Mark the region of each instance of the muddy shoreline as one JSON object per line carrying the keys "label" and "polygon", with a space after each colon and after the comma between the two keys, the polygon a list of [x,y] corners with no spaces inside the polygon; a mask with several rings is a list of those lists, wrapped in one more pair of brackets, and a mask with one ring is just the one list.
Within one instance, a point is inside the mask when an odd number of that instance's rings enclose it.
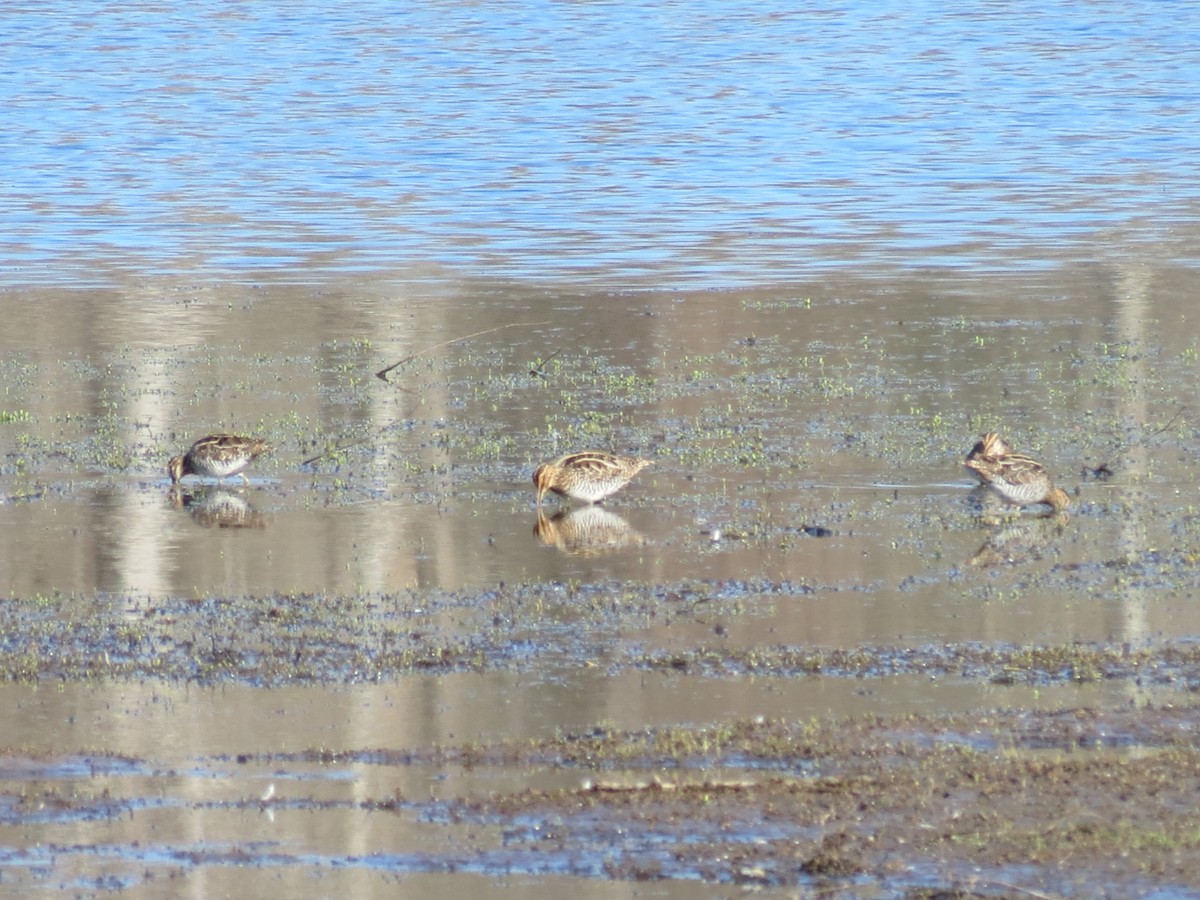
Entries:
{"label": "muddy shoreline", "polygon": [[[223,812],[267,816],[307,813],[384,817],[445,833],[450,849],[309,858],[280,853],[274,844],[167,854],[181,872],[235,865],[263,869],[363,868],[396,876],[450,872],[548,873],[619,882],[691,881],[768,890],[811,890],[826,896],[983,897],[1133,896],[1154,887],[1182,897],[1200,883],[1200,700],[1200,646],[1185,642],[1129,644],[860,646],[852,649],[722,646],[720,639],[673,651],[645,648],[636,631],[650,607],[704,597],[710,613],[732,602],[744,605],[749,586],[691,582],[661,585],[524,586],[485,592],[425,591],[367,597],[304,595],[208,600],[49,596],[0,603],[0,678],[43,688],[73,682],[102,686],[152,681],[278,689],[309,684],[392,683],[416,674],[543,671],[547,657],[572,658],[609,674],[656,670],[709,678],[851,679],[865,685],[895,674],[917,674],[933,680],[1040,686],[1101,681],[1156,686],[1178,693],[1178,703],[1098,709],[992,710],[973,715],[828,716],[801,721],[762,718],[622,731],[606,725],[545,738],[407,747],[312,747],[294,752],[246,751],[187,761],[188,767],[223,769],[234,782],[271,778],[265,792],[220,801]],[[102,787],[114,778],[164,789],[157,761],[76,746],[47,757],[8,745],[0,762],[21,789],[0,791],[0,825],[18,829],[145,815],[156,803],[151,794]],[[404,772],[431,772],[451,786],[434,797],[402,788],[372,790],[334,801],[304,783],[348,768],[374,770],[373,783],[404,782]],[[565,602],[591,622],[585,636],[556,624],[552,605]],[[56,845],[57,858],[86,860],[96,847]],[[107,850],[127,865],[149,862],[132,846]],[[755,582],[755,591],[778,600],[795,586]],[[522,620],[523,610],[542,610],[541,626]],[[170,805],[196,805],[180,795]]]}
{"label": "muddy shoreline", "polygon": [[[180,814],[203,818],[221,814],[260,820],[268,835],[277,816],[353,817],[374,832],[417,828],[423,839],[408,851],[296,854],[270,840],[184,850],[150,834],[126,844],[48,844],[55,863],[39,876],[36,851],[4,851],[7,885],[30,885],[106,856],[114,887],[152,886],[155,880],[238,865],[244,872],[356,872],[402,879],[423,874],[563,875],[614,882],[691,882],[838,897],[1058,897],[1191,896],[1200,881],[1200,749],[1195,746],[1200,710],[1190,696],[1185,704],[1133,709],[996,710],[971,716],[874,716],[804,721],[736,720],[715,725],[622,731],[603,726],[546,739],[452,744],[431,747],[243,753],[189,760],[189,770],[243,785],[233,791],[196,797],[169,786],[151,759],[82,751],[40,756],[8,749],[0,759],[5,777],[20,773],[27,786],[18,793],[0,791],[0,828],[24,830],[148,817],[164,804]],[[374,788],[332,800],[323,782],[351,769],[371,771]],[[387,786],[417,772],[437,772],[445,787],[436,794]],[[159,792],[138,794],[112,785],[155,782]],[[266,778],[270,785],[255,796],[250,786]],[[523,784],[503,787],[519,771]]]}
{"label": "muddy shoreline", "polygon": [[[1198,339],[1185,328],[1190,272],[1168,270],[1134,303],[1092,272],[1014,279],[811,285],[775,291],[599,296],[528,291],[351,304],[297,287],[238,299],[190,296],[170,308],[210,329],[184,340],[173,327],[134,344],[112,316],[122,297],[55,297],[38,317],[66,331],[31,347],[10,337],[9,397],[0,407],[4,598],[0,600],[0,685],[7,739],[0,746],[0,888],[173,896],[180,883],[210,894],[391,895],[399,883],[420,896],[453,898],[484,884],[487,896],[620,898],[685,896],[996,897],[1198,896],[1200,518],[1191,504],[1200,440],[1191,409]],[[984,430],[1045,462],[1072,500],[1066,516],[981,515],[962,458]],[[556,505],[537,516],[530,476],[536,463],[591,446],[655,458],[599,515]],[[255,463],[248,484],[167,486],[165,459],[214,429],[261,434],[278,449]],[[81,302],[112,330],[97,346],[75,333]],[[598,312],[581,337],[581,310]],[[373,373],[406,359],[384,382]]]}

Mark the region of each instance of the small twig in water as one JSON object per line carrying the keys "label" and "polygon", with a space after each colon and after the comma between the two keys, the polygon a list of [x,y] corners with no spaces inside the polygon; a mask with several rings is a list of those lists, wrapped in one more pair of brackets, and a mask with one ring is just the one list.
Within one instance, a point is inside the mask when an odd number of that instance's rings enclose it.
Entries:
{"label": "small twig in water", "polygon": [[305,460],[300,463],[301,467],[306,466],[332,456],[344,450],[366,443],[368,439],[363,438],[349,443],[336,446],[320,454]]}
{"label": "small twig in water", "polygon": [[1004,881],[991,879],[982,879],[974,883],[984,884],[1000,887],[1018,892],[1040,900],[1062,900],[1061,895],[1050,894],[1041,892],[1030,888]]}
{"label": "small twig in water", "polygon": [[530,369],[529,374],[534,377],[548,377],[544,370],[545,365],[552,361],[563,352],[566,348],[561,348],[549,356],[536,362]]}
{"label": "small twig in water", "polygon": [[389,381],[388,374],[393,370],[426,354],[438,349],[466,340],[509,328],[516,327],[532,327],[549,324],[549,322],[533,322],[529,323],[512,323],[484,330],[449,340],[426,348],[402,359],[391,365],[375,373],[380,380]]}
{"label": "small twig in water", "polygon": [[1095,467],[1083,466],[1082,474],[1086,477],[1093,477],[1099,479],[1106,479],[1111,477],[1115,474],[1112,467],[1117,458],[1133,447],[1137,443],[1144,442],[1169,430],[1186,410],[1186,405],[1179,408],[1175,413],[1164,425],[1137,441],[1129,441],[1124,444],[1106,461]]}

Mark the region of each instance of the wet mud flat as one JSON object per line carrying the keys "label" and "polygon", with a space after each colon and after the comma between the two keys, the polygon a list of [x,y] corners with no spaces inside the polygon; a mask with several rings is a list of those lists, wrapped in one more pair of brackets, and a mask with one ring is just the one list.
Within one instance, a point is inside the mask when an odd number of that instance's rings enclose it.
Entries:
{"label": "wet mud flat", "polygon": [[263,693],[340,682],[353,703],[355,685],[396,683],[410,677],[504,674],[541,679],[579,667],[599,668],[607,679],[644,671],[716,680],[763,677],[853,680],[862,689],[901,673],[930,682],[1018,683],[1042,690],[1092,683],[1158,687],[1156,703],[1052,710],[998,709],[971,714],[912,714],[743,719],[622,730],[604,723],[541,737],[357,746],[302,730],[298,749],[272,750],[271,731],[232,736],[233,753],[115,752],[103,737],[47,753],[7,742],[0,760],[0,887],[62,889],[98,897],[132,888],[167,893],[172,885],[238,872],[237,891],[279,879],[306,893],[438,876],[489,875],[506,879],[562,877],[606,884],[708,884],[712,889],[855,897],[998,897],[1184,896],[1200,889],[1200,646],[1182,640],[1132,647],[1100,642],[1034,646],[963,643],[818,649],[783,645],[742,648],[710,640],[668,650],[648,645],[646,624],[687,600],[716,617],[754,617],[754,605],[810,596],[812,587],[767,582],[689,582],[660,585],[519,586],[483,592],[422,590],[370,598],[293,595],[219,600],[50,597],[0,603],[0,672],[11,685],[84,685],[119,696],[122,683],[154,683],[220,691],[248,687]]}
{"label": "wet mud flat", "polygon": [[[160,889],[236,869],[241,891],[282,878],[304,892],[324,891],[352,873],[355,883],[384,884],[422,875],[560,876],[611,883],[685,883],[844,897],[1075,897],[1194,896],[1200,880],[1200,752],[1194,744],[1198,710],[1191,706],[1123,711],[995,712],[969,717],[887,717],[834,721],[734,721],[711,727],[622,732],[603,728],[536,741],[452,746],[246,754],[190,759],[184,771],[158,768],[151,760],[83,752],[36,759],[9,749],[0,760],[3,781],[23,780],[24,787],[0,791],[4,888],[62,889],[97,897],[131,888]],[[449,786],[438,796],[382,786],[419,771],[435,771]],[[380,787],[348,793],[335,788],[348,768],[371,768]],[[350,827],[370,835],[353,849],[322,833]],[[319,833],[282,842],[277,826],[290,822]],[[195,823],[215,839],[173,834],[171,821]],[[188,780],[211,782],[200,797],[185,788]],[[560,787],[502,787],[526,779]]]}
{"label": "wet mud flat", "polygon": [[[457,304],[323,306],[307,294],[233,304],[190,298],[215,324],[213,341],[135,348],[122,333],[67,360],[95,403],[46,388],[62,360],[14,350],[0,423],[0,573],[8,581],[0,606],[0,891],[116,895],[389,894],[400,884],[419,896],[740,896],[1189,896],[1200,893],[1196,690],[1200,682],[1200,516],[1192,502],[1200,443],[1192,396],[1200,336],[1188,329],[1190,273],[1178,273],[1097,311],[1112,279],[1041,285],[907,284],[831,290],[597,298],[515,293],[466,341],[461,322],[481,308],[470,291]],[[1072,501],[1066,516],[980,516],[963,456],[990,429],[1047,464]],[[533,506],[532,466],[587,446],[650,455],[655,462],[599,514]],[[278,449],[255,465],[249,485],[165,484],[164,461],[202,433],[224,428],[261,434]],[[580,310],[614,310],[581,336]],[[335,321],[342,330],[314,350],[311,337]]]}
{"label": "wet mud flat", "polygon": [[[534,583],[485,591],[412,590],[404,593],[348,597],[319,594],[282,594],[258,597],[153,600],[148,598],[51,596],[0,602],[0,680],[19,683],[146,681],[208,686],[241,685],[264,688],[304,685],[385,683],[417,674],[513,672],[551,677],[554,671],[584,666],[614,677],[638,671],[656,671],[716,678],[777,677],[877,678],[910,675],[1032,687],[1103,682],[1161,686],[1188,695],[1200,689],[1200,642],[1183,638],[1141,644],[1075,641],[1037,644],[966,641],[894,645],[865,643],[843,648],[774,643],[745,646],[730,638],[731,622],[768,617],[779,603],[802,601],[817,591],[811,586],[754,579],[742,581],[570,585]],[[678,640],[663,639],[673,628],[683,636]]]}
{"label": "wet mud flat", "polygon": [[[541,766],[582,772],[580,785],[553,790],[530,789],[414,807],[437,821],[495,827],[497,841],[477,842],[478,852],[507,856],[509,866],[538,868],[547,856],[564,858],[580,874],[638,881],[683,878],[723,884],[810,888],[832,895],[884,892],[896,896],[1112,895],[1198,883],[1200,751],[1195,745],[1196,710],[1170,708],[1132,712],[1074,710],[1048,714],[998,712],[976,717],[910,717],[800,723],[740,721],[712,728],[618,732],[602,729],[543,742],[442,749],[428,760],[470,767]],[[393,762],[391,753],[366,754],[373,763]]]}

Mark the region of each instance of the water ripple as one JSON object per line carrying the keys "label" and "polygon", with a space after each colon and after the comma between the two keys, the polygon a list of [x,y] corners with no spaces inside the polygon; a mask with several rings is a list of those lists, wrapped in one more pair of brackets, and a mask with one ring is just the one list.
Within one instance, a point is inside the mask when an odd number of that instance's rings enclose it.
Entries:
{"label": "water ripple", "polygon": [[893,2],[839,10],[821,5],[560,3],[426,4],[400,9],[376,1],[335,9],[269,2],[239,7],[202,2],[93,4],[9,10],[0,63],[22,75],[0,83],[9,139],[2,148],[0,267],[10,282],[88,280],[110,270],[180,272],[227,277],[290,269],[302,280],[327,272],[429,266],[515,277],[702,283],[775,280],[826,266],[1032,265],[1152,244],[1160,256],[1196,258],[1199,57],[1192,51],[1200,10],[1192,4],[970,2],[940,11]]}

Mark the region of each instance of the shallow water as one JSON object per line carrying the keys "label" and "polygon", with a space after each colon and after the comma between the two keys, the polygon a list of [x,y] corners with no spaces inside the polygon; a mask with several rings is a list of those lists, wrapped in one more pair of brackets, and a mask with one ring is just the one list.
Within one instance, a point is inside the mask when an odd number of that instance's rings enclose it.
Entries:
{"label": "shallow water", "polygon": [[[549,856],[496,883],[506,858],[456,860],[446,872],[381,854],[456,837],[347,810],[266,810],[262,792],[387,796],[391,779],[416,792],[516,789],[552,776],[511,770],[478,785],[460,771],[239,765],[217,757],[325,748],[359,750],[551,735],[562,729],[699,725],[758,715],[787,718],[1169,703],[1195,682],[1187,674],[1139,678],[887,674],[887,661],[928,646],[1190,645],[1199,631],[1194,385],[1200,344],[1192,303],[1200,244],[1193,4],[1012,4],[925,9],[585,4],[319,8],[130,5],[9,10],[1,57],[23,76],[0,87],[10,139],[0,149],[0,601],[18,624],[0,638],[11,672],[57,670],[34,624],[64,596],[101,616],[86,679],[2,687],[7,756],[6,798],[62,781],[73,801],[102,794],[108,777],[77,760],[112,752],[135,760],[111,784],[137,807],[44,818],[23,807],[2,827],[24,887],[173,894],[172,872],[203,893],[246,893],[253,879],[287,884],[287,893],[559,894],[566,870]],[[252,664],[213,687],[164,678],[106,679],[122,643],[155,615],[176,615],[176,644],[216,656],[230,635],[203,633],[179,598],[228,600],[247,610],[272,597],[261,640],[289,638],[289,596],[347,601],[337,638],[374,647],[370,608],[403,608],[398,628],[485,648],[474,670],[395,670],[366,685],[331,664],[326,683],[267,688]],[[986,523],[971,505],[962,459],[980,432],[995,428],[1047,465],[1073,499],[1069,519]],[[585,447],[640,454],[654,464],[606,504],[602,526],[553,502],[539,523],[529,475],[538,463]],[[167,484],[166,459],[215,429],[260,434],[276,445],[240,482]],[[695,660],[766,648],[872,649],[878,672],[760,675]],[[605,898],[635,891],[589,871],[568,888]],[[678,885],[636,883],[636,894],[669,898]],[[235,852],[266,833],[243,868]]]}
{"label": "shallow water", "polygon": [[[470,859],[456,853],[456,836],[465,826],[417,812],[439,803],[509,791],[574,788],[590,776],[586,771],[533,767],[403,765],[371,757],[441,744],[586,733],[599,722],[617,728],[652,727],[665,721],[730,720],[756,715],[802,720],[823,715],[877,713],[896,707],[957,712],[1016,705],[1051,710],[1062,704],[1108,705],[1169,699],[1172,692],[1095,686],[1050,689],[1031,701],[1026,690],[906,678],[873,680],[869,689],[849,679],[724,681],[657,675],[615,679],[581,671],[565,683],[541,683],[530,677],[410,677],[393,684],[347,689],[209,689],[152,684],[1,689],[8,730],[27,739],[0,759],[0,786],[21,789],[22,802],[0,811],[0,839],[7,877],[16,883],[158,892],[185,871],[191,883],[239,893],[263,883],[284,884],[294,894],[320,894],[344,882],[373,896],[398,879],[421,885],[419,896],[461,896],[473,871],[536,880],[548,891],[547,875],[593,875],[604,854],[547,855],[542,863],[520,855]],[[303,758],[312,751],[362,756],[360,761],[326,762]],[[416,811],[362,808],[400,798]],[[582,888],[604,898],[622,893],[615,884]],[[460,873],[446,885],[431,876],[441,871]],[[505,896],[504,882],[488,887],[489,895]],[[231,878],[229,866],[243,867],[239,878]],[[672,896],[664,886],[649,896]],[[695,777],[720,777],[709,770]]]}
{"label": "shallow water", "polygon": [[[1173,703],[1194,679],[1187,673],[1112,680],[956,670],[887,677],[889,659],[926,646],[1187,645],[1197,632],[1196,514],[1187,494],[1198,456],[1189,395],[1197,348],[1182,271],[1171,265],[1130,276],[1071,271],[970,282],[950,277],[808,284],[780,290],[567,295],[515,285],[389,305],[373,294],[280,287],[192,292],[165,305],[205,327],[166,334],[118,327],[117,318],[151,309],[114,293],[33,290],[35,344],[7,331],[0,590],[30,616],[61,592],[111,610],[89,653],[99,665],[83,683],[5,688],[6,726],[18,761],[7,784],[64,811],[47,819],[22,808],[6,838],[26,885],[123,884],[153,891],[144,873],[184,872],[191,883],[246,887],[280,877],[298,894],[331,886],[371,893],[405,882],[452,895],[483,872],[515,872],[516,884],[549,891],[565,875],[609,885],[594,857],[461,855],[459,827],[355,810],[352,798],[454,797],[559,784],[553,772],[491,771],[481,782],[456,770],[385,766],[236,765],[229,758],[273,752],[398,750],[593,729],[702,725],[756,716],[792,720],[882,714]],[[159,680],[105,681],[103,662],[146,622],[178,615],[174,644],[216,654],[231,637],[192,620],[171,598],[226,598],[253,611],[273,594],[261,640],[286,639],[290,593],[348,598],[341,640],[375,641],[369,608],[402,609],[401,631],[428,631],[427,644],[479,641],[480,670],[431,676],[400,669],[364,686],[330,660],[329,683],[264,689],[253,665],[214,689]],[[606,504],[606,528],[623,521],[636,536],[582,551],[537,525],[529,471],[566,448],[597,445],[649,455],[655,464]],[[988,524],[974,510],[962,458],[979,431],[995,427],[1046,462],[1072,496],[1071,517]],[[210,427],[257,432],[277,447],[253,468],[250,484],[167,486],[165,459]],[[768,675],[701,660],[769,648],[880,648],[877,672]],[[99,751],[135,760],[129,774],[54,773],[53,760]],[[106,789],[121,801],[97,812],[89,798]],[[431,347],[384,380],[373,373]],[[442,609],[435,591],[461,591]],[[502,846],[505,832],[472,832]],[[603,309],[581,335],[577,319]],[[21,653],[20,627],[4,646]]]}
{"label": "shallow water", "polygon": [[[415,587],[477,590],[523,583],[767,579],[812,589],[791,622],[788,609],[770,611],[776,632],[838,645],[896,638],[969,640],[979,636],[987,611],[978,601],[1013,590],[1007,615],[986,625],[991,640],[1129,639],[1195,634],[1190,574],[1166,570],[1142,591],[1105,584],[1104,565],[1190,546],[1191,512],[1179,499],[1194,470],[1186,383],[1194,366],[1196,335],[1162,323],[1186,321],[1190,302],[1174,292],[1179,270],[1167,269],[1124,300],[1105,297],[1092,276],[1027,289],[1023,278],[995,279],[980,289],[1013,297],[1002,316],[960,281],[927,279],[773,290],[611,296],[582,337],[572,323],[602,298],[507,288],[505,309],[482,315],[473,294],[428,305],[355,304],[356,317],[337,317],[347,298],[285,287],[174,303],[211,328],[134,342],[79,331],[123,300],[104,293],[35,294],[45,333],[33,346],[15,329],[0,341],[9,371],[1,538],[6,545],[0,588],[17,598],[53,591],[161,596],[262,595],[278,592],[387,593]],[[978,432],[1001,427],[1017,447],[1043,458],[1075,499],[1068,522],[1022,519],[985,528],[968,503],[972,481],[960,463]],[[571,530],[596,515],[552,501],[539,531],[529,474],[539,461],[591,446],[646,455],[655,463],[606,504],[608,536],[591,548]],[[174,493],[163,462],[208,429],[259,432],[277,448],[253,466],[250,485],[189,479]],[[1047,602],[1028,585],[1032,571],[1044,590],[1099,593],[1087,605]],[[405,356],[490,328],[491,332],[423,354],[380,380],[373,374]],[[1111,479],[1086,475],[1105,464]]]}
{"label": "shallow water", "polygon": [[[0,587],[15,623],[1,643],[16,665],[33,656],[53,678],[55,653],[94,660],[84,683],[6,688],[11,749],[35,762],[8,775],[11,788],[64,811],[47,819],[21,806],[6,839],[25,885],[138,885],[177,870],[194,883],[248,887],[280,877],[296,892],[388,890],[396,879],[450,895],[483,872],[511,872],[545,890],[563,876],[609,884],[598,858],[457,851],[469,832],[346,807],[350,797],[387,798],[396,789],[451,798],[547,783],[542,774],[508,769],[479,783],[442,770],[232,766],[213,757],[316,748],[399,749],[594,728],[701,725],[758,715],[791,719],[986,709],[1172,703],[1195,679],[1187,673],[1061,684],[1070,674],[951,670],[886,678],[890,659],[927,646],[1187,645],[1198,632],[1195,510],[1188,497],[1199,449],[1189,401],[1197,351],[1185,270],[1171,264],[1135,272],[1076,270],[971,280],[945,276],[807,283],[782,289],[604,294],[473,284],[452,295],[384,300],[381,284],[337,292],[285,286],[190,290],[144,302],[121,292],[23,289],[6,300],[21,328],[0,336],[6,375],[0,480]],[[318,594],[346,609],[336,639],[377,647],[371,608],[400,609],[399,634],[428,633],[416,646],[477,646],[479,672],[425,676],[399,668],[368,687],[330,658],[326,684],[266,689],[251,657],[218,689],[104,679],[105,662],[162,615],[178,616],[170,646],[214,659],[234,637],[219,630],[269,607],[259,640],[291,640],[288,596]],[[655,463],[608,503],[601,547],[569,539],[578,510],[538,526],[529,474],[537,462],[585,445],[648,455]],[[989,524],[977,516],[962,458],[979,432],[994,427],[1046,462],[1073,499],[1070,517]],[[210,428],[262,433],[277,449],[254,465],[250,484],[168,486],[164,461]],[[770,648],[878,648],[878,673],[754,674],[704,659]],[[97,604],[108,609],[90,642],[41,645],[23,626],[67,593],[85,616]],[[98,751],[131,756],[139,771],[129,776],[47,774],[44,758]],[[174,598],[227,598],[247,613],[201,625]],[[123,800],[112,807],[82,800],[106,789]],[[268,790],[305,808],[261,804]],[[503,846],[504,830],[469,833]],[[414,354],[383,381],[373,373]],[[436,591],[461,591],[442,609]]]}
{"label": "shallow water", "polygon": [[463,275],[647,286],[756,284],[801,278],[815,269],[946,266],[992,269],[1136,258],[1157,245],[1176,258],[1195,258],[1197,110],[1191,100],[1200,75],[1192,41],[1200,14],[1190,2],[1070,4],[1011,0],[934,10],[899,4],[837,8],[808,3],[477,5],[434,3],[403,9],[372,1],[336,10],[267,3],[233,11],[223,4],[80,3],[63,10],[9,9],[2,60],[22,75],[0,87],[10,137],[0,152],[5,229],[0,264],[20,282],[103,284],[158,271],[182,278],[311,281],[316,273],[405,272],[407,280],[438,282]]}

